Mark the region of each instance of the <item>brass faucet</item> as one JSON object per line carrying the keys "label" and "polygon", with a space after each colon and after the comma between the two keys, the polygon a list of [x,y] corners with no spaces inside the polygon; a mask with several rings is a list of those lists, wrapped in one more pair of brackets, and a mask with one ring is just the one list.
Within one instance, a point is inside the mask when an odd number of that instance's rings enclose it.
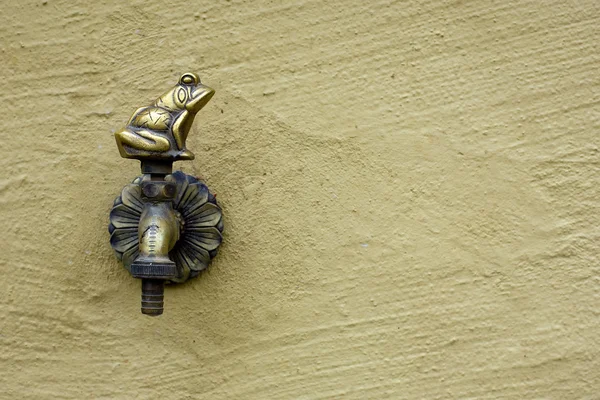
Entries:
{"label": "brass faucet", "polygon": [[172,163],[177,160],[194,160],[194,154],[185,148],[185,142],[196,113],[202,109],[214,94],[214,90],[202,84],[196,74],[186,73],[181,76],[177,85],[157,99],[152,105],[138,109],[130,119],[126,127],[114,134],[121,157],[140,159],[142,175],[123,188],[121,195],[116,199],[110,214],[109,231],[111,235],[111,244],[117,256],[133,276],[142,280],[142,313],[149,315],[159,315],[163,313],[164,283],[179,283],[197,275],[208,266],[222,240],[223,223],[220,209],[215,198],[202,181],[181,172],[172,173]]}

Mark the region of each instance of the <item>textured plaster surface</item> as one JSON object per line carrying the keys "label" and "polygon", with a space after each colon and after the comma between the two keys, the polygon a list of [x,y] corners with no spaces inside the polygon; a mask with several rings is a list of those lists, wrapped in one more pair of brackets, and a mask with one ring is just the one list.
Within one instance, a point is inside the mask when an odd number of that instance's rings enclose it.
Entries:
{"label": "textured plaster surface", "polygon": [[[0,6],[0,94],[3,110],[0,189],[0,271],[0,399],[597,399],[600,388],[599,242],[600,197],[600,3],[596,1],[324,1],[319,0],[186,2],[166,1],[10,1]],[[176,167],[203,177],[216,193],[227,217],[223,249],[209,271],[193,282],[166,290],[166,314],[156,319],[139,314],[140,283],[129,276],[112,255],[106,230],[109,208],[120,189],[140,172],[137,162],[120,159],[112,136],[137,107],[147,105],[187,70],[197,72],[218,93],[197,118],[188,142],[198,159]]]}

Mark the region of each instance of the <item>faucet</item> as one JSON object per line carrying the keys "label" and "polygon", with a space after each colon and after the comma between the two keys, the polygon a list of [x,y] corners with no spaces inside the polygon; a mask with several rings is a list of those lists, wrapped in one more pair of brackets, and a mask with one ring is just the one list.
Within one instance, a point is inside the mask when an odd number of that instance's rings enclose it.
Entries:
{"label": "faucet", "polygon": [[142,175],[123,188],[121,195],[115,201],[110,214],[109,232],[111,236],[111,244],[117,256],[133,276],[142,280],[141,313],[153,316],[162,315],[164,306],[164,284],[182,282],[199,274],[216,254],[222,239],[223,224],[221,209],[203,181],[179,171],[172,173],[172,163],[177,160],[190,160],[195,157],[184,145],[195,114],[213,97],[214,90],[202,84],[196,74],[187,73],[182,75],[175,87],[161,96],[150,106],[138,109],[131,118],[127,126],[115,134],[121,157],[140,159]]}
{"label": "faucet", "polygon": [[148,315],[159,315],[163,313],[164,281],[176,278],[177,272],[175,262],[170,259],[168,255],[180,238],[181,222],[181,217],[177,215],[173,208],[172,203],[176,190],[176,186],[161,175],[149,174],[142,179],[141,186],[142,199],[144,204],[138,227],[139,253],[131,265],[131,273],[133,277],[142,279],[142,301],[141,312]]}

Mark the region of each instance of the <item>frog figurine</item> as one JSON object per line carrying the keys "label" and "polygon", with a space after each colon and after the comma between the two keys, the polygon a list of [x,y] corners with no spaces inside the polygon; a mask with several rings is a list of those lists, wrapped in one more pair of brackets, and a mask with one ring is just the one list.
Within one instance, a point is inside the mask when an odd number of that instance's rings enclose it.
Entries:
{"label": "frog figurine", "polygon": [[133,114],[126,127],[114,134],[122,157],[129,158],[173,161],[194,159],[194,154],[185,148],[185,143],[196,113],[202,109],[216,92],[211,88],[202,84],[198,76],[193,73],[186,73],[181,76],[177,85],[157,99],[152,105],[140,108]]}

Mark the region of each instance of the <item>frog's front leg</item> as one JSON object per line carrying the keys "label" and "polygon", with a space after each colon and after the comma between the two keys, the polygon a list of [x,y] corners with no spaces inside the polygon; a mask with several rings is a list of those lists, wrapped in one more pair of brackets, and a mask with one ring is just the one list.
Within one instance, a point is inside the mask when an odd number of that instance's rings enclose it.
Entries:
{"label": "frog's front leg", "polygon": [[194,154],[190,151],[186,149],[185,145],[188,134],[194,119],[195,114],[191,113],[185,109],[175,120],[171,130],[177,146],[180,151],[178,155],[178,159],[185,160],[192,160],[195,158]]}
{"label": "frog's front leg", "polygon": [[154,133],[151,131],[143,129],[130,130],[130,129],[125,128],[114,134],[120,150],[123,149],[123,145],[126,145],[134,149],[141,151],[161,152],[165,152],[170,149],[171,145],[168,139],[164,137]]}
{"label": "frog's front leg", "polygon": [[177,145],[179,150],[185,150],[185,144],[187,137],[189,131],[192,125],[195,115],[184,109],[184,111],[178,115],[173,124],[172,129],[173,136]]}

